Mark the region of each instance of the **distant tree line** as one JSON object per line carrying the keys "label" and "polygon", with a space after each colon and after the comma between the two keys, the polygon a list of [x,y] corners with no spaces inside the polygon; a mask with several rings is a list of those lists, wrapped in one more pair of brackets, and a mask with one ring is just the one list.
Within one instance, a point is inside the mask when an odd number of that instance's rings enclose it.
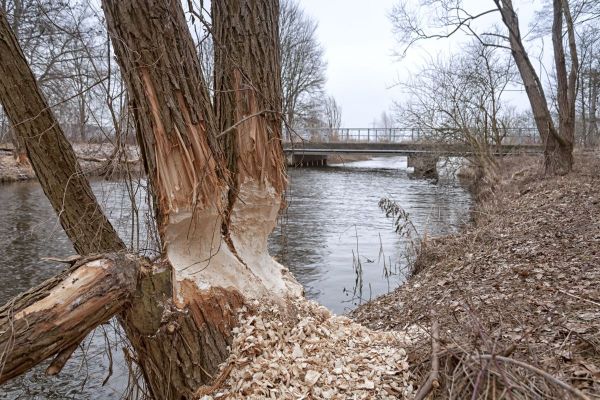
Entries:
{"label": "distant tree line", "polygon": [[[433,59],[415,74],[415,78],[400,84],[407,92],[409,100],[396,104],[395,110],[398,118],[437,133],[435,138],[443,141],[450,138],[467,142],[476,147],[493,166],[493,158],[489,159],[490,147],[503,141],[511,127],[526,122],[536,127],[544,146],[544,165],[547,174],[564,174],[571,170],[573,162],[573,150],[574,146],[593,147],[600,143],[598,128],[598,111],[600,47],[600,6],[596,0],[547,0],[536,15],[529,33],[525,35],[519,20],[518,11],[511,0],[489,0],[479,8],[460,0],[400,0],[390,14],[394,32],[402,46],[401,56],[418,41],[462,36],[468,43],[446,59]],[[507,103],[505,92],[516,85],[524,89],[530,104],[530,116],[517,114]],[[544,59],[534,60],[533,46],[550,35],[552,44],[552,65],[545,65]]]}
{"label": "distant tree line", "polygon": [[[104,16],[95,3],[88,0],[65,1],[43,0],[1,0],[0,6],[17,38],[43,92],[69,140],[76,142],[114,142],[116,152],[124,143],[134,143],[135,132],[128,107],[129,103],[106,28]],[[290,138],[295,130],[305,127],[340,126],[341,110],[333,98],[325,93],[326,67],[323,49],[316,36],[317,24],[301,7],[297,0],[282,0],[280,10],[279,34],[281,49],[281,73],[283,94],[282,107],[286,137]],[[190,15],[188,21],[196,43],[204,77],[209,89],[213,90],[214,47],[209,12],[204,22]],[[0,108],[0,142],[12,142],[16,150],[15,155],[21,163],[26,160],[24,148],[11,128],[7,118]],[[184,8],[193,2],[183,2]]]}

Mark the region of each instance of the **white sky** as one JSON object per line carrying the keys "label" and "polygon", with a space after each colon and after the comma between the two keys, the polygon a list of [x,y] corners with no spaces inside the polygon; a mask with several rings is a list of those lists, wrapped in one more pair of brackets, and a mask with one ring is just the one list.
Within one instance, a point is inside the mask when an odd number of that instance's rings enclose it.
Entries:
{"label": "white sky", "polygon": [[[317,33],[325,52],[325,56],[328,63],[326,89],[342,107],[342,126],[347,127],[371,127],[374,119],[378,119],[383,111],[389,111],[392,101],[400,99],[402,94],[399,88],[390,88],[395,82],[408,76],[423,59],[440,51],[447,52],[458,46],[457,40],[438,40],[424,42],[401,61],[392,56],[397,45],[392,32],[392,25],[387,15],[397,0],[371,0],[367,2],[363,0],[299,0],[306,13],[319,22]],[[534,0],[519,0],[521,25],[522,32],[527,31],[527,22],[531,18]],[[483,0],[467,0],[466,4],[480,10]],[[524,104],[522,99],[516,102]]]}
{"label": "white sky", "polygon": [[387,13],[397,0],[370,0],[366,6],[364,1],[344,0],[299,0],[305,11],[319,23],[318,37],[325,50],[326,59],[328,63],[326,89],[342,107],[343,127],[369,127],[374,118],[378,118],[382,112],[388,110],[394,97],[393,90],[385,89],[394,83],[400,66],[393,62],[392,54],[394,45],[391,23],[387,17]]}

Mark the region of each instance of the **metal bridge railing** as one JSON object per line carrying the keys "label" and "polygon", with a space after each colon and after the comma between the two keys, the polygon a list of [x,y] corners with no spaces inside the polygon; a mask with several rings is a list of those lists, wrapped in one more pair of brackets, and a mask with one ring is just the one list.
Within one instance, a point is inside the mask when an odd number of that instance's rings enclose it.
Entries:
{"label": "metal bridge railing", "polygon": [[[284,140],[288,142],[295,142],[301,140],[306,140],[313,143],[412,143],[432,141],[439,141],[440,133],[433,130],[427,130],[416,128],[333,128],[319,127],[317,128],[307,128],[295,129],[293,133],[288,132]],[[501,144],[512,145],[542,144],[537,128],[510,128],[505,131],[505,136],[501,139]]]}

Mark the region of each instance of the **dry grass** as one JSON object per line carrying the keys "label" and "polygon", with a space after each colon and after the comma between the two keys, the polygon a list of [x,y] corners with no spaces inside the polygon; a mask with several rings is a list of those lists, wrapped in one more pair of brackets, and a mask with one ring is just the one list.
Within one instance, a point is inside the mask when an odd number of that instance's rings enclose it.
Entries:
{"label": "dry grass", "polygon": [[[600,398],[600,161],[595,155],[577,159],[576,171],[565,177],[542,178],[537,172],[540,168],[530,161],[513,160],[502,168],[503,179],[493,196],[481,202],[476,210],[475,224],[457,235],[428,241],[421,251],[419,262],[420,272],[399,289],[359,308],[351,316],[371,328],[403,330],[414,325],[429,330],[435,320],[440,326],[440,385],[432,398],[469,399],[541,399]],[[431,370],[431,339],[426,333],[407,349],[415,382],[425,382]]]}

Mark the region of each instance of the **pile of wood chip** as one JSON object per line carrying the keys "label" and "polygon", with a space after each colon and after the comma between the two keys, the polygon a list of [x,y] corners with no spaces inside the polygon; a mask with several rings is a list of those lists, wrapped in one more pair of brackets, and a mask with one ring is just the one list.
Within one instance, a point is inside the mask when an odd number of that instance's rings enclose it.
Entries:
{"label": "pile of wood chip", "polygon": [[407,356],[404,348],[411,340],[401,332],[385,332],[373,331],[352,321],[346,317],[333,315],[325,308],[312,301],[301,300],[296,302],[297,318],[287,320],[278,316],[277,307],[256,305],[259,312],[249,313],[243,310],[240,325],[236,330],[230,357],[222,367],[222,371],[228,374],[227,378],[213,394],[203,396],[203,400],[227,398],[284,399],[391,399],[411,397],[413,384],[409,379]]}

